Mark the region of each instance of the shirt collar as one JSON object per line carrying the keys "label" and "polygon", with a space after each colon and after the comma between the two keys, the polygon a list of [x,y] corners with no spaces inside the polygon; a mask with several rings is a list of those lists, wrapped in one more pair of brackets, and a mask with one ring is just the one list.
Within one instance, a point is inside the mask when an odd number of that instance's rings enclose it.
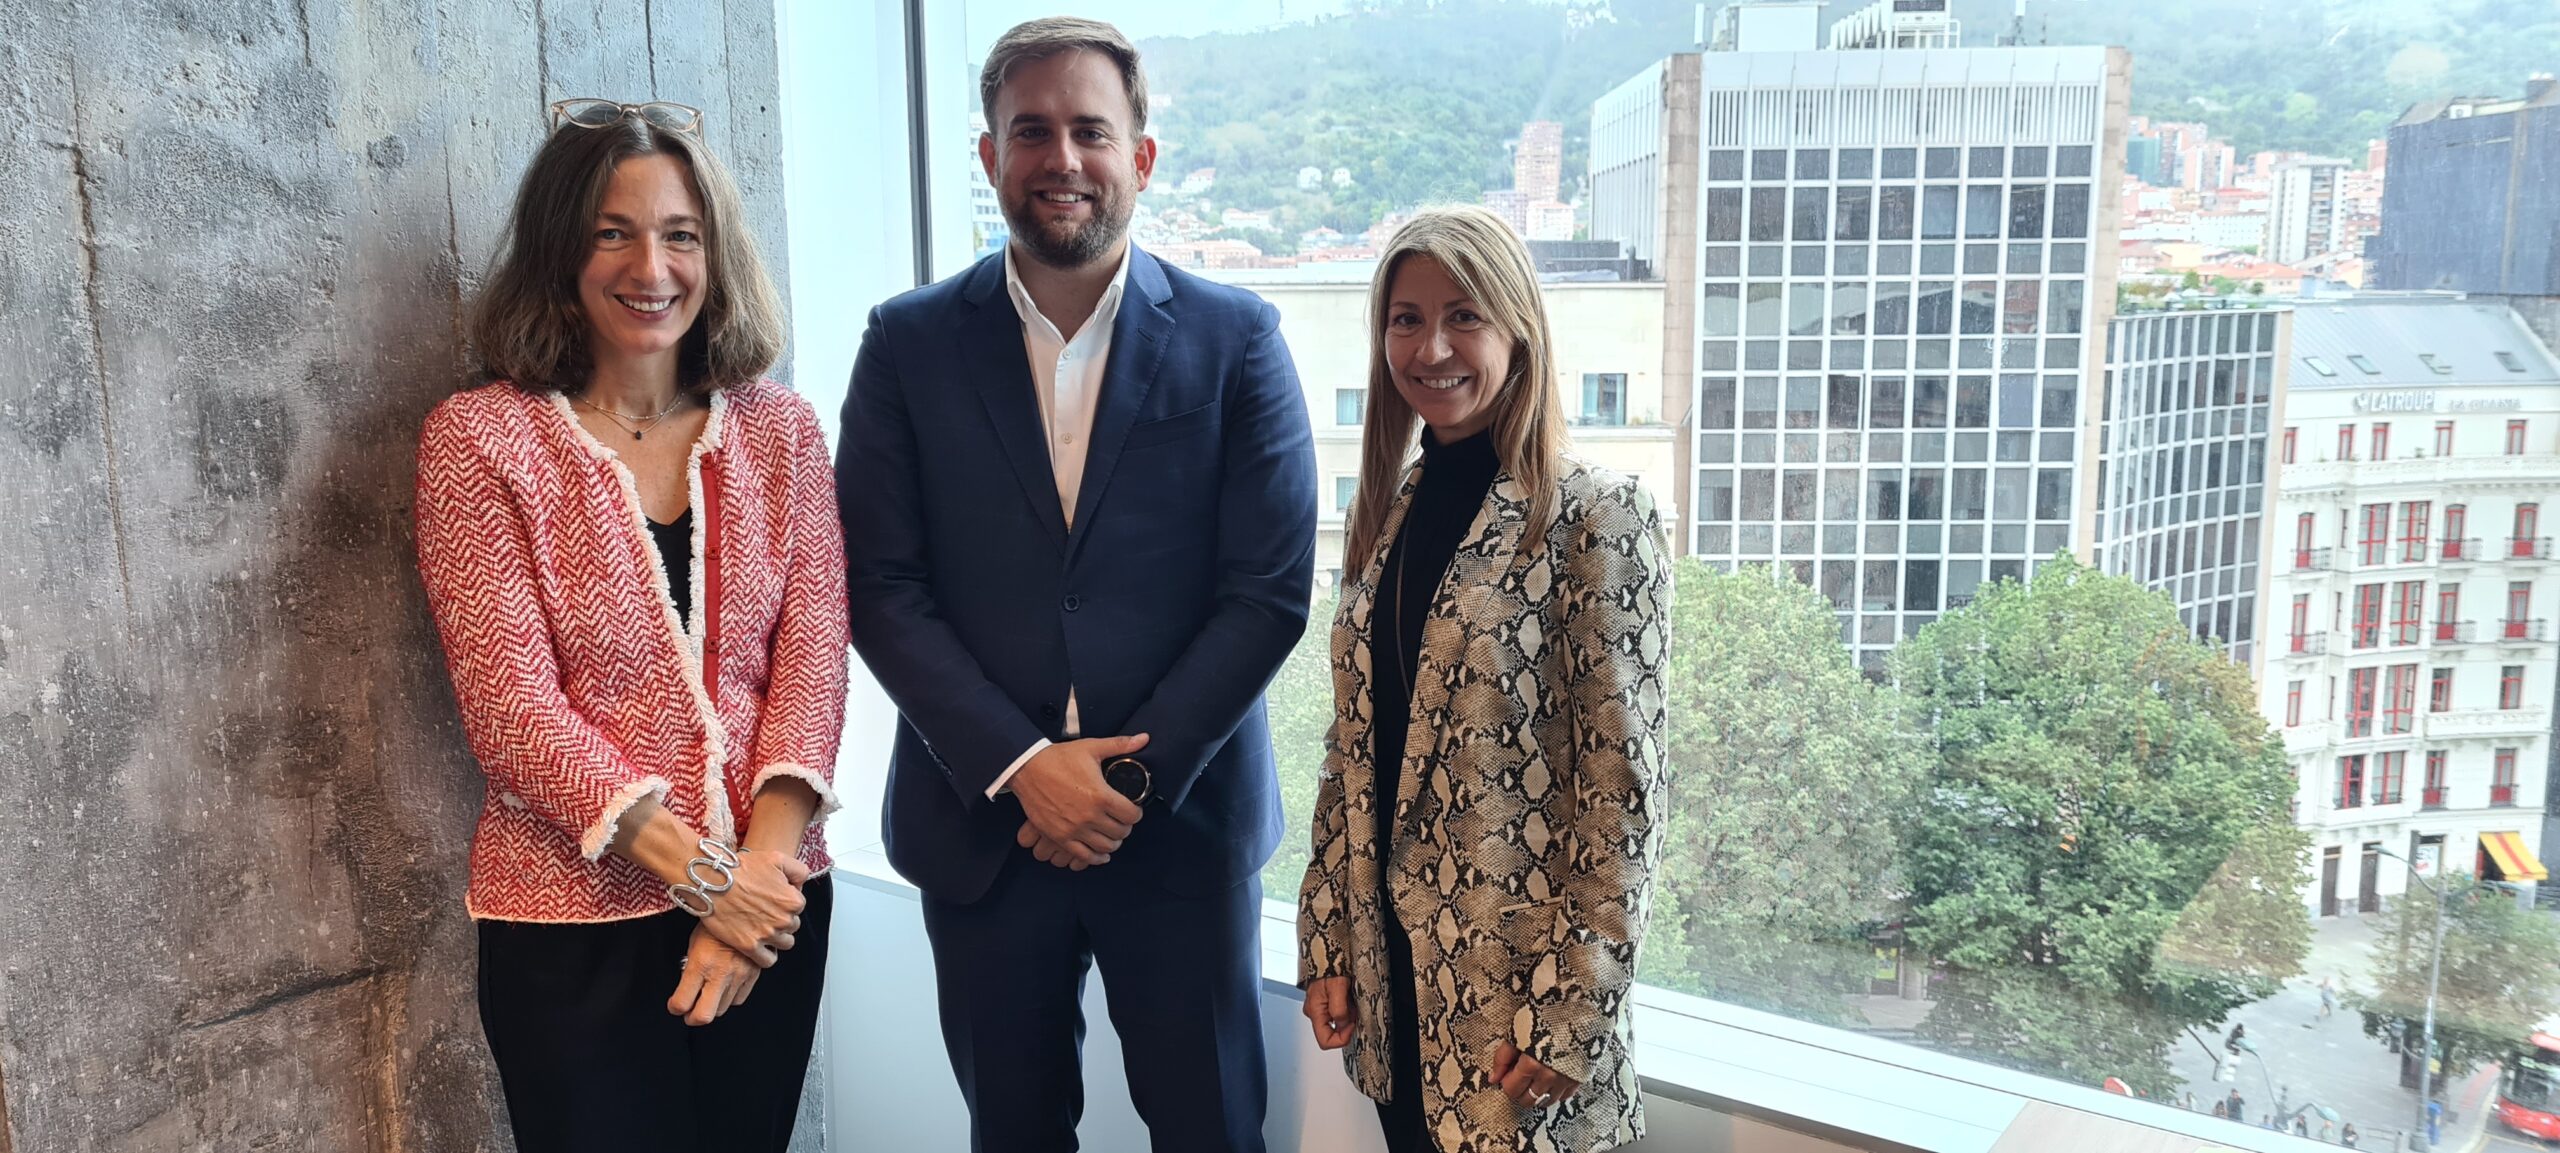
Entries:
{"label": "shirt collar", "polygon": [[[1007,243],[1003,255],[1006,288],[1022,322],[1026,324],[1039,323],[1063,341],[1067,339],[1039,310],[1019,277],[1014,249]],[[1123,254],[1109,286],[1098,301],[1092,314],[1080,328],[1079,334],[1098,322],[1107,325],[1116,317],[1117,308],[1125,287],[1134,248],[1134,243],[1124,245]]]}

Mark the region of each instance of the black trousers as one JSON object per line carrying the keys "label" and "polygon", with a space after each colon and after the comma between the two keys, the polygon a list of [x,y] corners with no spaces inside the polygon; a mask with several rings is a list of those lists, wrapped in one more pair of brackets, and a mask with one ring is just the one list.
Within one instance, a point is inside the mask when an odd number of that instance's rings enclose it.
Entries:
{"label": "black trousers", "polygon": [[678,910],[642,919],[593,924],[480,921],[480,962],[477,987],[481,1020],[501,1078],[519,1153],[783,1153],[789,1143],[817,1024],[832,907],[831,880],[811,877],[797,944],[761,975],[748,1000],[706,1027],[693,1027],[667,1011],[697,919]]}
{"label": "black trousers", "polygon": [[934,958],[945,1047],[972,1119],[971,1149],[979,1153],[1073,1153],[1084,1102],[1080,1049],[1085,1030],[1081,997],[1087,971],[1099,968],[1132,1099],[1155,1153],[1262,1153],[1268,1083],[1261,1029],[1258,878],[1199,898],[1171,894],[1150,874],[1121,872],[1122,862],[1079,873],[1044,864],[1017,848],[985,896],[964,905],[924,895],[924,921]]}
{"label": "black trousers", "polygon": [[1382,896],[1382,918],[1386,932],[1390,1017],[1390,1100],[1377,1106],[1388,1153],[1431,1153],[1433,1146],[1422,1107],[1422,1078],[1419,1058],[1418,1009],[1410,944],[1391,903]]}

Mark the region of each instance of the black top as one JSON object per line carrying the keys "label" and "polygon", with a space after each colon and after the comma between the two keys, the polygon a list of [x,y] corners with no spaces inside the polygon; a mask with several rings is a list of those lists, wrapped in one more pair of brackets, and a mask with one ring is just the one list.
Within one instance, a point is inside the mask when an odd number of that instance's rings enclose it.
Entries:
{"label": "black top", "polygon": [[1422,435],[1422,470],[1400,530],[1382,568],[1371,620],[1373,756],[1377,811],[1375,836],[1382,863],[1389,854],[1424,624],[1455,551],[1479,512],[1500,466],[1487,430],[1444,447],[1427,428]]}
{"label": "black top", "polygon": [[690,507],[669,525],[648,521],[650,533],[668,578],[669,589],[679,618],[690,628],[691,564],[693,512]]}

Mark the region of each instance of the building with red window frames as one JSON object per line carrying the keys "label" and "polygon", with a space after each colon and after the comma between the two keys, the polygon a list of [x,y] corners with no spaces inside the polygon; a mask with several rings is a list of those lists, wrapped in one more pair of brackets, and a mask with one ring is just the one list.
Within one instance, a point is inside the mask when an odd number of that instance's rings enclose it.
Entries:
{"label": "building with red window frames", "polygon": [[2262,711],[2282,735],[2300,786],[2296,809],[2317,847],[2304,898],[2324,916],[2371,908],[2405,891],[2407,873],[2375,850],[2438,861],[2445,868],[2538,881],[2549,782],[2560,583],[2541,506],[2560,497],[2560,361],[2506,305],[2452,296],[2376,296],[2295,303],[2276,436],[2297,444],[2293,461],[2279,461],[2268,518],[2279,534],[2264,602],[2292,608],[2266,621],[2260,682]]}

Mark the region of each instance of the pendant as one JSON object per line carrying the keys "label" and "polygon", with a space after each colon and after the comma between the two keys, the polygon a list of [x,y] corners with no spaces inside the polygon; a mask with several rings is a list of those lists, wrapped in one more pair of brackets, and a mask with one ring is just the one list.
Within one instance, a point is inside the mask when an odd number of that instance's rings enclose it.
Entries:
{"label": "pendant", "polygon": [[643,440],[643,433],[640,431],[634,431],[632,434],[634,441]]}

